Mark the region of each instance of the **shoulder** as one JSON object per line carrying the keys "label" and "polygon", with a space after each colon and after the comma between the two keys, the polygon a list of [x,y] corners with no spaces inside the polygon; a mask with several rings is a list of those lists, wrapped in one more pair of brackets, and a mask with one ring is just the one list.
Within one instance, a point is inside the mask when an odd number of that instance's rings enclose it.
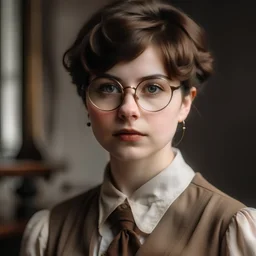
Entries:
{"label": "shoulder", "polygon": [[195,204],[202,209],[201,218],[206,220],[205,224],[206,223],[214,229],[218,226],[219,231],[220,229],[221,235],[225,233],[234,215],[246,206],[244,204],[234,198],[231,197],[220,190],[211,184],[205,179],[203,177],[200,173],[197,173],[189,186],[190,190],[190,200],[199,203]]}
{"label": "shoulder", "polygon": [[239,256],[246,255],[256,255],[256,209],[252,208],[243,208],[236,213],[233,217],[230,223],[226,233],[226,240],[227,250],[229,251],[229,255],[235,255]]}
{"label": "shoulder", "polygon": [[[50,212],[49,223],[49,231],[47,247],[47,255],[59,255],[57,252],[67,245],[66,242],[72,243],[77,240],[79,235],[84,232],[85,220],[89,220],[91,224],[95,224],[91,219],[96,218],[98,206],[100,190],[100,185],[84,193],[64,201],[58,204],[52,208]],[[91,218],[87,218],[88,215]],[[70,234],[74,234],[71,237]]]}
{"label": "shoulder", "polygon": [[47,247],[49,237],[50,233],[50,226],[54,225],[55,228],[60,227],[64,221],[72,211],[72,213],[79,211],[79,208],[84,207],[90,202],[96,198],[100,190],[100,185],[94,188],[89,190],[88,191],[64,201],[56,205],[50,210],[42,210],[34,214],[29,221],[24,232],[22,240],[20,256],[43,256]]}
{"label": "shoulder", "polygon": [[50,229],[49,233],[56,234],[65,228],[68,225],[70,229],[74,223],[80,218],[77,217],[83,214],[87,214],[90,209],[98,206],[100,190],[101,186],[100,185],[93,188],[83,193],[64,201],[56,205],[50,210],[49,223]]}
{"label": "shoulder", "polygon": [[237,211],[245,207],[245,205],[236,199],[228,195],[217,188],[206,180],[200,173],[196,173],[195,177],[194,178],[191,183],[191,186],[193,186],[199,191],[202,193],[205,193],[210,198],[215,201],[216,200],[218,200],[219,204],[223,203],[224,204],[228,204],[229,207],[237,209],[236,211]]}
{"label": "shoulder", "polygon": [[47,244],[49,228],[49,214],[50,214],[49,210],[41,210],[33,215],[31,219],[29,221],[24,232],[22,240],[20,256],[40,256],[44,255],[44,252]]}

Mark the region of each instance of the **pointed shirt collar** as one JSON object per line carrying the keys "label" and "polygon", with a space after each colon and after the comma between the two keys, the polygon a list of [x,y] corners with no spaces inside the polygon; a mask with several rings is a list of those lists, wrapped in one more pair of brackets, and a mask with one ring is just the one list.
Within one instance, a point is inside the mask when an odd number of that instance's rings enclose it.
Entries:
{"label": "pointed shirt collar", "polygon": [[195,175],[194,171],[187,165],[178,149],[174,149],[175,154],[176,154],[174,159],[169,166],[138,189],[129,197],[128,197],[116,188],[114,187],[109,176],[109,168],[107,167],[105,171],[104,180],[101,188],[101,192],[99,204],[100,209],[99,220],[99,232],[102,236],[106,225],[106,221],[110,214],[121,204],[127,199],[130,205],[137,227],[143,232],[149,234],[152,232],[170,206],[181,194],[187,187]]}

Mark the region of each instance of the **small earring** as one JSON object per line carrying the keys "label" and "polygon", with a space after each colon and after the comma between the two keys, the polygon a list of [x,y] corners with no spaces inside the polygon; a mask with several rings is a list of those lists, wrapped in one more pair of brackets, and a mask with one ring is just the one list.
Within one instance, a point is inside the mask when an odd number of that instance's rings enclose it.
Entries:
{"label": "small earring", "polygon": [[89,113],[87,116],[88,120],[87,125],[89,128],[91,125],[91,123],[89,117]]}
{"label": "small earring", "polygon": [[174,146],[176,147],[180,144],[183,139],[185,134],[186,126],[185,120],[183,120],[182,123],[182,134],[180,139]]}

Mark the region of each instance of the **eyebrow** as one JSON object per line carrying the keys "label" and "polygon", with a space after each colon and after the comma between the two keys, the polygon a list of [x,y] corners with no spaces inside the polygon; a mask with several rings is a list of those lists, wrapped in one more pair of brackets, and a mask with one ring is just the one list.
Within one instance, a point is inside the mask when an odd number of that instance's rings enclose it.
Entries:
{"label": "eyebrow", "polygon": [[[169,80],[171,79],[167,76],[162,74],[154,74],[152,75],[141,77],[137,80],[137,83],[139,83],[145,80],[149,79],[164,78]],[[121,79],[121,78],[114,75],[108,74],[109,73],[106,73],[102,74],[94,78],[108,78],[116,80],[120,83],[123,84],[125,84],[125,81]]]}

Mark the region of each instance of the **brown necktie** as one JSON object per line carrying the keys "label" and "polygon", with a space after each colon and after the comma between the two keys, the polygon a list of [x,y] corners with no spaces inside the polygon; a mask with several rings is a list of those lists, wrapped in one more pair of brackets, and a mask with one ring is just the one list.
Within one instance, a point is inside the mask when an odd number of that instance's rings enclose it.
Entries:
{"label": "brown necktie", "polygon": [[136,226],[129,204],[126,202],[121,205],[117,207],[115,211],[111,214],[109,218],[110,224],[115,236],[108,249],[106,253],[107,256],[134,256],[138,250],[141,245],[139,240],[135,232]]}

